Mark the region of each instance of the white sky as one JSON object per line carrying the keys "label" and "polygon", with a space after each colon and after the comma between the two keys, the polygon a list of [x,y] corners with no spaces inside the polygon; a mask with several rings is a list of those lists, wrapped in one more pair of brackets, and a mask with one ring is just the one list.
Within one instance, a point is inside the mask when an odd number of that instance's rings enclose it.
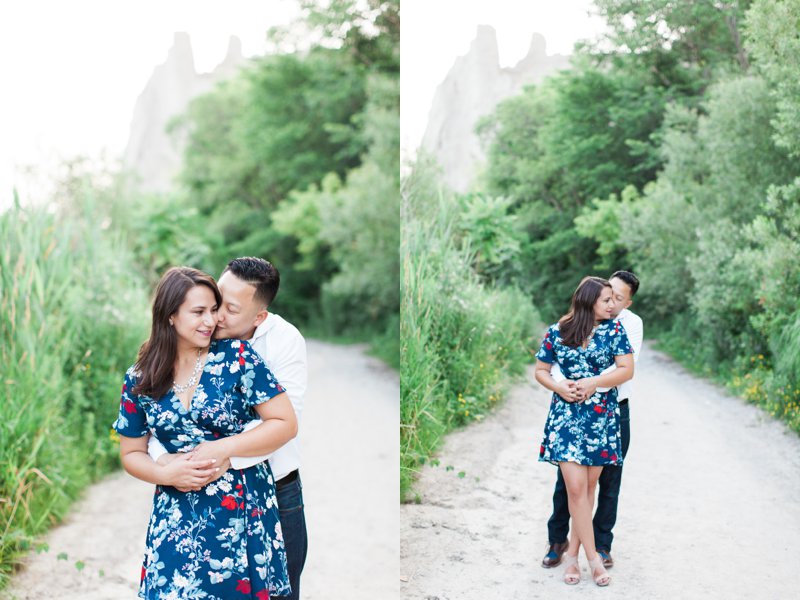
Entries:
{"label": "white sky", "polygon": [[13,184],[19,184],[21,165],[53,165],[59,158],[83,154],[98,156],[104,149],[110,157],[121,155],[127,141],[134,105],[155,67],[165,61],[176,31],[189,32],[197,72],[209,72],[224,59],[230,34],[239,36],[245,57],[262,54],[266,51],[265,33],[270,26],[289,22],[299,12],[293,0],[227,0],[223,2],[204,0],[11,0],[0,3],[0,157],[0,207],[7,203]]}
{"label": "white sky", "polygon": [[532,33],[541,33],[547,40],[547,54],[571,54],[574,43],[580,39],[595,38],[603,29],[603,20],[596,16],[589,17],[592,0],[401,0],[401,144],[404,156],[412,156],[421,142],[436,87],[443,81],[457,57],[466,54],[480,24],[493,26],[497,33],[501,67],[512,67],[527,54]]}

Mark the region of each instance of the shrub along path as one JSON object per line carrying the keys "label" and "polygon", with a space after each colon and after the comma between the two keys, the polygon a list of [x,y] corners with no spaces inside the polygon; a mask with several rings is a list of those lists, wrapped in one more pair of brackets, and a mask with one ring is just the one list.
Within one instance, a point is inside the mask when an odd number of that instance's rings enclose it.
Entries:
{"label": "shrub along path", "polygon": [[[647,343],[635,375],[636,397],[631,404],[631,444],[625,469],[613,553],[617,565],[611,571],[614,598],[779,598],[796,596],[797,558],[800,554],[800,437],[759,409],[690,374]],[[562,582],[563,567],[546,570],[539,565],[546,548],[555,467],[536,461],[550,395],[536,383],[529,369],[527,383],[515,386],[502,407],[482,422],[450,435],[438,456],[439,466],[426,466],[415,486],[421,503],[401,506],[401,597],[443,600],[561,598],[572,597],[576,591]],[[583,598],[600,598],[609,595],[591,581],[585,558],[581,554]]]}
{"label": "shrub along path", "polygon": [[[364,346],[339,346],[309,340],[309,387],[301,428],[304,461],[302,472],[309,539],[309,553],[303,576],[302,597],[308,600],[345,596],[367,600],[397,596],[398,468],[399,381],[397,373],[364,353]],[[47,536],[48,551],[30,555],[27,568],[13,579],[11,585],[0,597],[20,600],[56,597],[67,600],[119,600],[136,597],[153,486],[118,472],[88,490],[65,523]]]}

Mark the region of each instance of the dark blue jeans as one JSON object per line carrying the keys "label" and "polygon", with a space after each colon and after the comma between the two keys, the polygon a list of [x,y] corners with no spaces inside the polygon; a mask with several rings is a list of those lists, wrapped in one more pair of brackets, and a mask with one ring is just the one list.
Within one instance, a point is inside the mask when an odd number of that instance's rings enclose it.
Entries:
{"label": "dark blue jeans", "polygon": [[[613,540],[612,530],[616,522],[618,501],[621,483],[623,466],[604,466],[598,481],[599,489],[597,506],[593,520],[593,525],[596,548],[601,548],[610,551]],[[550,544],[566,542],[569,530],[569,516],[568,497],[563,476],[559,467],[553,498],[553,512],[548,522],[548,535]],[[629,404],[620,405],[621,420],[620,427],[623,460],[626,457],[630,441],[630,419]]]}
{"label": "dark blue jeans", "polygon": [[279,597],[294,600],[299,600],[300,578],[306,558],[308,544],[302,493],[302,483],[299,474],[297,479],[285,485],[276,486],[276,493],[279,509],[281,524],[285,545],[289,578],[292,591],[291,595]]}

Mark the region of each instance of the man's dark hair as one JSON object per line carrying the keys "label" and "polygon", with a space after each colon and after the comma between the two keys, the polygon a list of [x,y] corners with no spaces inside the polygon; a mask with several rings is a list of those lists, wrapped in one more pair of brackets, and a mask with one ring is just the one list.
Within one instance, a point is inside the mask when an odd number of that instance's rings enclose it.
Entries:
{"label": "man's dark hair", "polygon": [[223,271],[223,275],[227,272],[231,272],[234,276],[255,287],[254,299],[266,306],[271,305],[278,292],[280,283],[280,276],[278,270],[269,262],[259,257],[241,257],[230,261]]}
{"label": "man's dark hair", "polygon": [[613,273],[609,279],[618,278],[628,285],[630,289],[631,294],[631,298],[635,295],[638,290],[639,286],[639,280],[632,272],[628,271],[620,270]]}

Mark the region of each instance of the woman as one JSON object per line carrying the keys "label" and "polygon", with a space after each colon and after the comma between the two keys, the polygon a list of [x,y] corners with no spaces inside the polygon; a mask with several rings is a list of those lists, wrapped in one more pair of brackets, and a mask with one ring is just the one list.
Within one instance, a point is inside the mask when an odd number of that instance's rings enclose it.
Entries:
{"label": "woman", "polygon": [[[153,303],[151,335],[140,349],[136,363],[126,372],[118,419],[113,426],[120,435],[121,460],[127,473],[156,485],[139,594],[140,598],[262,599],[290,593],[273,478],[267,462],[239,471],[229,470],[216,479],[217,465],[232,456],[254,456],[271,452],[296,435],[297,422],[288,396],[247,342],[238,340],[212,340],[222,299],[213,278],[195,269],[180,267],[167,270],[158,285]],[[148,435],[154,435],[170,452],[182,453],[180,458],[162,466],[154,462],[147,453]],[[257,414],[264,422],[246,433],[241,430]]]}
{"label": "woman", "polygon": [[[592,516],[595,490],[603,465],[622,463],[619,416],[616,386],[633,377],[633,354],[626,333],[619,322],[611,319],[614,303],[611,285],[608,281],[597,277],[584,277],[573,295],[569,312],[548,329],[536,359],[535,379],[553,393],[540,452],[540,460],[558,464],[565,481],[572,524],[572,530],[565,560],[565,583],[575,584],[581,581],[577,555],[582,544],[596,584],[602,586],[609,585],[610,579],[595,549]],[[549,373],[553,362],[558,363],[567,380],[557,383]],[[617,369],[605,374],[600,373],[615,363]],[[599,388],[612,388],[603,392],[595,391]]]}

